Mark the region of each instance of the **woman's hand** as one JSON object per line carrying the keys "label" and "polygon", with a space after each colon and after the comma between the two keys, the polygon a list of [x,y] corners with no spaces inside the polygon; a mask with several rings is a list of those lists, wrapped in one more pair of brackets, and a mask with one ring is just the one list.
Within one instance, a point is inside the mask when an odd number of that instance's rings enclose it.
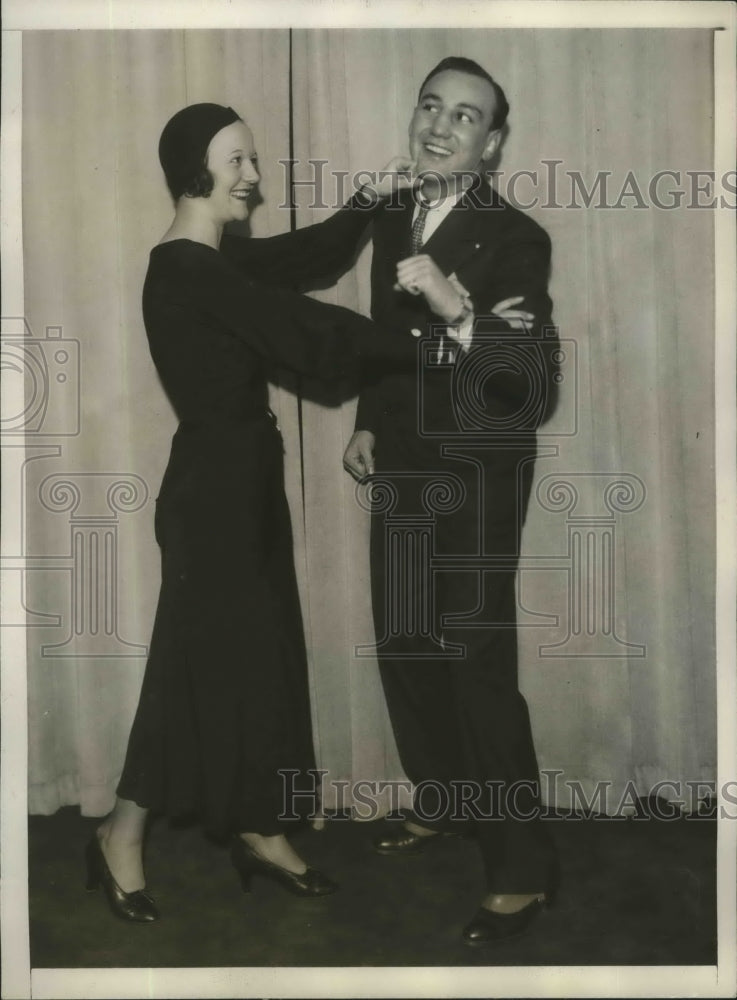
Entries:
{"label": "woman's hand", "polygon": [[376,176],[376,181],[364,186],[373,191],[380,197],[390,197],[394,191],[411,187],[414,180],[414,171],[417,164],[407,156],[398,156],[391,159],[387,164]]}
{"label": "woman's hand", "polygon": [[397,287],[415,295],[422,294],[433,312],[446,322],[450,322],[459,316],[463,309],[464,299],[452,282],[441,271],[430,256],[426,254],[418,254],[399,261],[397,267]]}

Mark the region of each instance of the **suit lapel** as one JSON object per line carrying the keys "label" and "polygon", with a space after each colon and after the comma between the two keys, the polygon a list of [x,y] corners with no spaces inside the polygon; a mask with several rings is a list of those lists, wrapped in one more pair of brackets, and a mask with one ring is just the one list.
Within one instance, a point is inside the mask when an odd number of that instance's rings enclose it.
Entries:
{"label": "suit lapel", "polygon": [[[422,251],[430,255],[445,275],[456,272],[469,260],[497,240],[505,203],[485,179],[478,188],[465,193],[424,245]],[[409,256],[414,199],[411,191],[403,190],[398,194],[401,207],[387,208],[382,212],[380,245],[385,267],[392,272],[399,260]]]}
{"label": "suit lapel", "polygon": [[503,210],[498,195],[484,179],[477,189],[466,193],[424,245],[423,251],[429,254],[446,276],[459,269],[472,257],[481,251],[493,241],[497,226],[489,225],[491,212],[496,215]]}

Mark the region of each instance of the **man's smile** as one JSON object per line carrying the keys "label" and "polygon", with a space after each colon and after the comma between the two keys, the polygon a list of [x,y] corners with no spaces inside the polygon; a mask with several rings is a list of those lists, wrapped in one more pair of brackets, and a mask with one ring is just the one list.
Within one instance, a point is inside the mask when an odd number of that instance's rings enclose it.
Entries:
{"label": "man's smile", "polygon": [[433,155],[444,157],[452,155],[452,151],[443,146],[437,144],[433,142],[423,142],[423,148]]}

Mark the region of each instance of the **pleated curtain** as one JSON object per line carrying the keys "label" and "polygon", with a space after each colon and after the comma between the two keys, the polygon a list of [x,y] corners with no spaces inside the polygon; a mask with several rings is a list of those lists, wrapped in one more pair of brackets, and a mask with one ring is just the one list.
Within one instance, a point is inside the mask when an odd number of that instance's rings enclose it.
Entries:
{"label": "pleated curtain", "polygon": [[[262,199],[249,222],[254,236],[280,232],[326,218],[360,170],[376,170],[403,151],[419,82],[443,55],[475,58],[503,84],[511,106],[509,131],[495,169],[501,193],[516,174],[514,193],[550,234],[554,248],[551,290],[566,355],[560,407],[544,434],[525,535],[519,584],[520,684],[530,706],[540,766],[561,775],[553,794],[565,806],[573,781],[588,795],[607,782],[612,804],[631,786],[644,795],[658,782],[715,778],[713,274],[713,212],[689,207],[657,208],[647,194],[648,182],[658,171],[701,171],[712,168],[712,37],[697,30],[272,30],[229,31],[29,32],[23,38],[23,201],[26,319],[35,339],[74,341],[79,358],[77,387],[56,398],[48,424],[28,436],[22,482],[27,555],[29,731],[30,811],[43,814],[76,803],[87,816],[110,809],[138,694],[158,591],[159,558],[153,535],[153,506],[176,423],[149,356],[139,310],[148,251],[168,226],[171,207],[155,154],[160,130],[169,116],[185,104],[207,100],[232,105],[250,124],[258,147]],[[335,780],[402,779],[374,659],[355,656],[354,646],[373,642],[368,575],[368,518],[340,461],[355,419],[354,388],[312,386],[285,375],[271,392],[282,430],[309,661],[318,764]],[[83,549],[102,521],[114,554],[114,593],[107,612],[116,636],[93,635],[91,611],[78,630],[80,576],[93,588],[96,548]],[[336,285],[313,294],[368,313],[370,244]],[[607,208],[570,190],[576,174],[588,189],[607,172]],[[650,201],[638,207],[637,194],[619,198],[630,173]],[[320,172],[322,200],[315,199],[314,171]],[[341,804],[327,784],[326,806]]]}

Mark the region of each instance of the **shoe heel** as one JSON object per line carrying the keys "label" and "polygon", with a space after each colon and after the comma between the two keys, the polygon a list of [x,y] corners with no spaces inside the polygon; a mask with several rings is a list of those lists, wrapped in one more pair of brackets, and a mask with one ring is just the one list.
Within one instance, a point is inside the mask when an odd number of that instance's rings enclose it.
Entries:
{"label": "shoe heel", "polygon": [[87,870],[86,890],[103,889],[109,908],[116,917],[129,921],[148,923],[159,919],[159,914],[152,899],[144,889],[127,892],[121,889],[109,869],[97,837],[93,835],[87,846],[85,854]]}
{"label": "shoe heel", "polygon": [[550,909],[555,906],[558,898],[559,884],[560,883],[559,874],[556,872],[551,878],[545,891],[545,897],[543,903],[543,907],[546,909]]}
{"label": "shoe heel", "polygon": [[242,892],[245,894],[250,894],[252,890],[252,881],[254,870],[250,858],[243,856],[244,850],[238,840],[234,840],[232,845],[230,854],[232,862],[240,881]]}
{"label": "shoe heel", "polygon": [[254,874],[270,879],[295,895],[303,897],[314,897],[327,895],[337,890],[338,886],[316,869],[307,867],[304,873],[298,874],[283,868],[261,857],[239,837],[235,837],[231,847],[231,860],[240,878],[243,893],[251,892],[251,881]]}
{"label": "shoe heel", "polygon": [[85,850],[86,884],[85,885],[86,891],[90,892],[98,890],[101,886],[101,882],[98,867],[95,860],[92,843],[90,841]]}

